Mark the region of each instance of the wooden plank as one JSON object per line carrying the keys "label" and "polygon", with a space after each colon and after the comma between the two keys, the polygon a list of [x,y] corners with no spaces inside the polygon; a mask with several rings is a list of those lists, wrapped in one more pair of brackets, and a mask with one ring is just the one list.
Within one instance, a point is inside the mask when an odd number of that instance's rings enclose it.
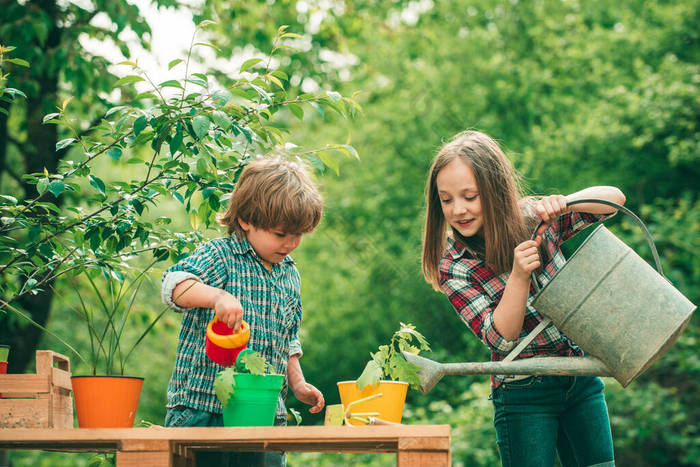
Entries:
{"label": "wooden plank", "polygon": [[119,449],[122,451],[171,451],[171,443],[169,440],[161,439],[132,439],[120,441]]}
{"label": "wooden plank", "polygon": [[173,465],[172,458],[169,451],[155,451],[151,452],[129,451],[118,451],[116,455],[116,467],[172,467]]}
{"label": "wooden plank", "polygon": [[54,386],[70,391],[72,391],[71,373],[65,371],[58,368],[51,368],[52,378],[52,382]]}
{"label": "wooden plank", "polygon": [[398,449],[401,450],[436,451],[449,451],[450,447],[449,438],[437,437],[413,437],[409,438],[401,438],[398,442]]}
{"label": "wooden plank", "polygon": [[49,393],[49,379],[47,376],[24,374],[8,374],[6,375],[0,375],[0,391],[3,395],[3,398],[14,397],[19,397],[19,394],[27,394],[36,396],[36,393]]}
{"label": "wooden plank", "polygon": [[[0,399],[0,428],[4,429],[11,428],[29,428],[40,429],[48,427],[49,400],[27,399]],[[5,437],[6,432],[2,432],[1,438]]]}
{"label": "wooden plank", "polygon": [[397,467],[449,467],[451,462],[449,453],[435,452],[405,451],[399,451],[397,454]]}

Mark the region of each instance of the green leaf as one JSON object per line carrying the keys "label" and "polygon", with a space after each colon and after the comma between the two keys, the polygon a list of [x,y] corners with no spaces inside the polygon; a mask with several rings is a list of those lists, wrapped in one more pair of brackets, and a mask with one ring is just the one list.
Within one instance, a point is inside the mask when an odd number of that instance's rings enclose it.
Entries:
{"label": "green leaf", "polygon": [[41,194],[46,190],[49,184],[49,179],[44,177],[39,180],[37,184],[37,191],[40,195]]}
{"label": "green leaf", "polygon": [[183,134],[182,127],[179,123],[176,126],[176,131],[171,140],[169,144],[170,154],[174,156],[179,149],[182,143],[183,139]]}
{"label": "green leaf", "polygon": [[60,113],[51,113],[46,115],[45,115],[42,120],[42,123],[46,123],[47,121],[51,120],[60,116]]}
{"label": "green leaf", "polygon": [[208,165],[206,160],[204,157],[200,157],[197,161],[196,166],[196,173],[202,176],[206,176],[208,172]]}
{"label": "green leaf", "polygon": [[341,145],[341,148],[349,155],[359,160],[359,155],[357,151],[354,147],[350,145],[344,144],[345,145]]}
{"label": "green leaf", "polygon": [[121,86],[138,82],[144,81],[146,80],[142,77],[137,75],[128,75],[118,80],[113,86],[113,87],[117,87]]}
{"label": "green leaf", "polygon": [[122,154],[122,149],[118,147],[112,147],[106,151],[109,157],[113,159],[118,161],[121,158]]}
{"label": "green leaf", "polygon": [[202,139],[204,135],[206,135],[209,129],[210,125],[210,121],[207,117],[202,115],[197,115],[192,121],[192,126],[195,133],[198,139]]}
{"label": "green leaf", "polygon": [[56,151],[62,150],[63,149],[67,147],[71,144],[77,140],[74,138],[66,138],[56,143]]}
{"label": "green leaf", "polygon": [[177,59],[170,61],[168,64],[168,70],[170,70],[175,66],[184,61],[181,59]]}
{"label": "green leaf", "polygon": [[231,122],[228,116],[223,112],[217,110],[213,112],[211,117],[213,122],[222,129],[226,132],[231,126]]}
{"label": "green leaf", "polygon": [[258,352],[252,351],[254,352],[243,352],[238,356],[236,364],[238,368],[242,367],[246,369],[249,373],[256,375],[264,375],[266,370],[268,366],[269,366],[264,357],[262,357]]}
{"label": "green leaf", "polygon": [[166,87],[174,87],[179,89],[183,89],[183,87],[181,83],[176,80],[168,80],[159,84],[159,87],[163,88]]}
{"label": "green leaf", "polygon": [[90,184],[103,194],[105,194],[105,190],[106,188],[104,182],[99,178],[93,175],[89,175]]}
{"label": "green leaf", "polygon": [[336,173],[336,175],[339,175],[339,163],[331,155],[324,151],[321,151],[317,153],[322,162]]}
{"label": "green leaf", "polygon": [[25,67],[30,67],[30,63],[25,60],[18,58],[12,58],[10,59],[5,59],[4,61],[18,65]]}
{"label": "green leaf", "polygon": [[370,360],[366,365],[360,377],[357,379],[356,384],[357,388],[361,391],[367,386],[370,385],[376,387],[382,376],[382,370],[379,366],[374,360]]}
{"label": "green leaf", "polygon": [[287,105],[287,106],[294,116],[296,116],[300,121],[303,120],[304,114],[303,108],[299,105],[295,103],[291,103]]}
{"label": "green leaf", "polygon": [[[300,412],[290,407],[289,409],[288,407],[288,411],[291,415],[291,416],[295,421],[297,426],[301,425],[302,419]],[[289,416],[288,419],[289,421]]]}
{"label": "green leaf", "polygon": [[146,128],[147,124],[147,120],[145,116],[141,116],[135,120],[133,126],[134,131],[134,135],[137,136]]}
{"label": "green leaf", "polygon": [[64,191],[65,190],[65,186],[63,182],[61,181],[54,181],[50,183],[49,182],[48,189],[55,197],[59,197]]}
{"label": "green leaf", "polygon": [[3,202],[2,204],[8,204],[17,205],[18,201],[15,197],[8,195],[0,195],[0,200],[4,201]]}
{"label": "green leaf", "polygon": [[220,51],[220,49],[214,45],[210,43],[205,43],[201,42],[199,43],[195,43],[194,46],[203,46],[211,48],[215,50],[216,51]]}
{"label": "green leaf", "polygon": [[226,407],[235,389],[235,385],[234,372],[232,368],[227,368],[217,374],[214,382],[215,390],[217,397],[223,406]]}

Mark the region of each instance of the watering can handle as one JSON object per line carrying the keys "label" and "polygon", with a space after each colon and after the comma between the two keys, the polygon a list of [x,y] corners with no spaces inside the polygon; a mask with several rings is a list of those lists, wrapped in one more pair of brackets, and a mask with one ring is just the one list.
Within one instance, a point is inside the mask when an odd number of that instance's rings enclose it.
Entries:
{"label": "watering can handle", "polygon": [[[629,216],[642,230],[645,235],[652,253],[652,254],[658,273],[664,276],[660,260],[654,243],[650,233],[640,218],[627,208],[611,201],[600,199],[580,199],[568,202],[567,201],[567,206],[571,206],[576,204],[589,203],[595,203],[607,205],[614,207]],[[533,270],[532,277],[532,283],[536,293],[539,293],[540,289]],[[532,235],[531,240],[534,240],[539,229],[545,222],[540,222]]]}

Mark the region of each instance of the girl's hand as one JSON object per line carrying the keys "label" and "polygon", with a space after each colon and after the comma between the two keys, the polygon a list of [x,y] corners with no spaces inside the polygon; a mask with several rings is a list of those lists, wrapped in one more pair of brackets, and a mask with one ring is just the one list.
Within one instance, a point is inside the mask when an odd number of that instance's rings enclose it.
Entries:
{"label": "girl's hand", "polygon": [[540,260],[538,251],[538,247],[541,241],[541,237],[537,237],[537,240],[528,240],[519,244],[514,251],[514,258],[511,276],[514,276],[523,280],[529,280],[531,272],[538,268],[540,265]]}
{"label": "girl's hand", "polygon": [[535,213],[541,218],[544,223],[538,230],[536,234],[540,235],[555,221],[564,213],[569,212],[570,208],[567,205],[567,200],[565,196],[561,195],[551,195],[542,198],[535,203]]}
{"label": "girl's hand", "polygon": [[323,395],[317,388],[310,384],[305,382],[297,387],[293,388],[292,389],[296,398],[300,401],[312,406],[309,410],[310,413],[318,413],[325,407],[325,401]]}
{"label": "girl's hand", "polygon": [[236,330],[240,328],[242,323],[243,309],[239,300],[229,293],[222,290],[214,299],[214,306],[215,314],[219,320],[226,324],[230,328]]}

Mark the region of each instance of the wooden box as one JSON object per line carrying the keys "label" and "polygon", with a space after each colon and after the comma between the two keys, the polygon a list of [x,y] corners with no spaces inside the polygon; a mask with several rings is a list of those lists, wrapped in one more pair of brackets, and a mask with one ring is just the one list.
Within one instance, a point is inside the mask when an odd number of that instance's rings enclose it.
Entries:
{"label": "wooden box", "polygon": [[43,350],[36,350],[36,374],[5,374],[0,376],[0,429],[15,428],[73,428],[73,413],[71,376],[69,359],[65,356],[51,351]]}

